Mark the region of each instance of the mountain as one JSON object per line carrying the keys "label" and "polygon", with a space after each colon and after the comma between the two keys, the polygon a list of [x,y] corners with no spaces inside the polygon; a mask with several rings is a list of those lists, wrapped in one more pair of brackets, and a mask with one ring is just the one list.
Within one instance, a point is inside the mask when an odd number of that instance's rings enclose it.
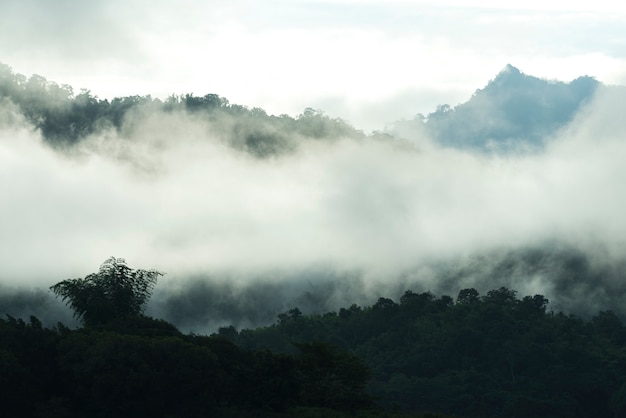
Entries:
{"label": "mountain", "polygon": [[589,101],[601,83],[589,76],[582,76],[568,83],[543,79],[525,74],[509,63],[485,88],[477,90],[468,101],[453,107],[446,105],[439,105],[436,111],[425,116],[419,114],[413,120],[398,122],[392,126],[392,133],[400,137],[409,128],[418,128],[425,131],[439,144],[447,147],[485,151],[504,151],[521,148],[540,149],[549,137],[572,120],[577,111]]}
{"label": "mountain", "polygon": [[[0,99],[7,99],[17,106],[23,115],[39,130],[46,141],[54,145],[72,145],[105,129],[113,129],[122,134],[124,124],[134,118],[140,117],[147,108],[167,113],[185,111],[197,114],[214,125],[226,142],[235,148],[261,158],[279,155],[292,151],[304,140],[330,139],[344,137],[365,139],[366,135],[338,118],[333,119],[314,109],[307,109],[297,117],[267,115],[262,109],[253,109],[229,103],[226,99],[214,94],[198,97],[191,94],[170,97],[163,102],[156,98],[134,96],[102,101],[85,90],[76,95],[70,86],[55,84],[36,74],[29,78],[13,72],[10,67],[0,63]],[[570,121],[581,107],[590,100],[600,83],[591,77],[584,76],[567,83],[542,79],[525,74],[509,64],[484,88],[477,90],[467,102],[456,106],[442,105],[426,116],[419,114],[412,120],[395,122],[387,132],[398,138],[406,137],[407,132],[425,132],[439,144],[448,147],[489,152],[516,149],[541,149],[547,139]],[[377,139],[391,139],[377,132],[372,136]]]}

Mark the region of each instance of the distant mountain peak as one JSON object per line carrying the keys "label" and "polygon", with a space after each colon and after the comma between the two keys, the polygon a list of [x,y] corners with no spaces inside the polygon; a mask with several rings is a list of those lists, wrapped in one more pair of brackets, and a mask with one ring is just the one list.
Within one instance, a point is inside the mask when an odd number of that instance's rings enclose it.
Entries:
{"label": "distant mountain peak", "polygon": [[523,73],[517,68],[510,64],[507,64],[496,76],[491,82],[492,83],[501,84],[506,83],[517,82],[523,79],[528,78],[534,78]]}
{"label": "distant mountain peak", "polygon": [[520,75],[522,74],[520,70],[514,66],[509,63],[498,73],[498,76],[503,75]]}
{"label": "distant mountain peak", "polygon": [[439,106],[436,111],[421,120],[429,134],[438,142],[444,146],[479,150],[489,152],[505,152],[516,149],[541,150],[547,140],[555,132],[570,122],[582,104],[589,101],[599,84],[594,78],[585,76],[568,83],[548,80],[525,74],[511,64],[507,64],[483,89],[478,89],[467,102],[458,105],[453,108],[449,106]]}

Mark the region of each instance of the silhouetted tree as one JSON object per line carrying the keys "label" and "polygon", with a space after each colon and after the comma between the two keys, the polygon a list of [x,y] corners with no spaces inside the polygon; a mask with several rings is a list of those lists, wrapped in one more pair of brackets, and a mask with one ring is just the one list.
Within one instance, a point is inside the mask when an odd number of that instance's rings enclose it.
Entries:
{"label": "silhouetted tree", "polygon": [[292,309],[291,309],[284,313],[277,315],[278,319],[279,319],[279,323],[283,324],[290,321],[294,321],[301,317],[303,313],[299,310],[300,309],[296,307]]}
{"label": "silhouetted tree", "polygon": [[128,267],[124,259],[111,257],[102,264],[98,272],[89,275],[81,279],[68,279],[53,285],[50,289],[73,309],[76,317],[83,320],[86,325],[100,325],[116,319],[141,314],[159,276],[164,274],[155,270],[134,270]]}
{"label": "silhouetted tree", "polygon": [[457,297],[457,304],[467,304],[476,303],[480,301],[479,293],[476,289],[473,288],[461,289]]}

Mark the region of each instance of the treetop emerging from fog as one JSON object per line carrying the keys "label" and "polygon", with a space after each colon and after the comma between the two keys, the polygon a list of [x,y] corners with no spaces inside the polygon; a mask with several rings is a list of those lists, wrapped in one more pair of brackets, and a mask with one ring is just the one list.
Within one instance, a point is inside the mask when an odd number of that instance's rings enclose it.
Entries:
{"label": "treetop emerging from fog", "polygon": [[80,279],[70,279],[59,282],[50,288],[56,295],[61,297],[74,311],[76,316],[81,319],[88,325],[100,325],[114,320],[138,315],[142,313],[156,283],[158,277],[164,274],[155,270],[132,270],[122,258],[109,257],[100,267],[99,271]]}

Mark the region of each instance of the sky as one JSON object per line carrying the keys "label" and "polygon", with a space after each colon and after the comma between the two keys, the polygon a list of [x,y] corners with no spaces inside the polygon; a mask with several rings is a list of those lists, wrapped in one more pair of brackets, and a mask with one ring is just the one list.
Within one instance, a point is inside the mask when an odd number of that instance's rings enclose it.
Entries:
{"label": "sky", "polygon": [[[69,154],[43,146],[41,136],[10,103],[0,102],[0,309],[8,288],[39,289],[34,296],[23,296],[22,310],[38,305],[47,287],[61,280],[87,276],[110,256],[126,258],[132,268],[155,268],[166,273],[157,287],[152,313],[198,332],[237,316],[239,325],[253,324],[258,311],[293,307],[304,293],[320,307],[334,308],[407,289],[456,292],[463,287],[511,286],[523,294],[542,293],[564,306],[623,307],[626,297],[622,268],[626,263],[626,214],[624,91],[607,89],[598,94],[537,154],[490,156],[438,147],[422,132],[404,142],[352,141],[308,142],[291,154],[272,159],[258,159],[230,147],[214,135],[211,122],[186,113],[166,113],[153,109],[131,113],[120,131],[97,131]],[[567,10],[548,0],[506,4],[486,0],[467,7],[460,1],[193,1],[0,1],[0,61],[25,75],[37,74],[105,98],[128,95],[219,94],[233,103],[264,108],[268,113],[297,115],[312,106],[366,131],[384,128],[386,123],[433,111],[438,104],[464,102],[509,63],[533,76],[566,81],[588,74],[607,84],[626,85],[626,7],[611,1],[569,2]],[[508,262],[509,253],[530,248],[548,249],[539,269]],[[554,273],[570,262],[569,254],[584,254],[586,274]],[[277,312],[266,312],[265,323]],[[593,277],[593,283],[576,282]]]}
{"label": "sky", "polygon": [[296,115],[308,107],[319,108],[334,117],[340,117],[366,132],[383,129],[386,123],[432,111],[439,104],[455,104],[466,101],[476,89],[482,87],[509,62],[530,75],[567,81],[584,74],[610,84],[626,84],[626,7],[615,1],[531,1],[503,3],[489,0],[473,2],[420,0],[416,1],[342,0],[211,1],[185,0],[177,2],[134,0],[94,0],[90,2],[31,0],[17,2],[2,0],[0,4],[0,60],[23,75],[39,74],[52,81],[73,86],[76,91],[84,88],[101,98],[138,94],[164,98],[172,94],[219,94],[234,103],[262,108],[270,113]]}

